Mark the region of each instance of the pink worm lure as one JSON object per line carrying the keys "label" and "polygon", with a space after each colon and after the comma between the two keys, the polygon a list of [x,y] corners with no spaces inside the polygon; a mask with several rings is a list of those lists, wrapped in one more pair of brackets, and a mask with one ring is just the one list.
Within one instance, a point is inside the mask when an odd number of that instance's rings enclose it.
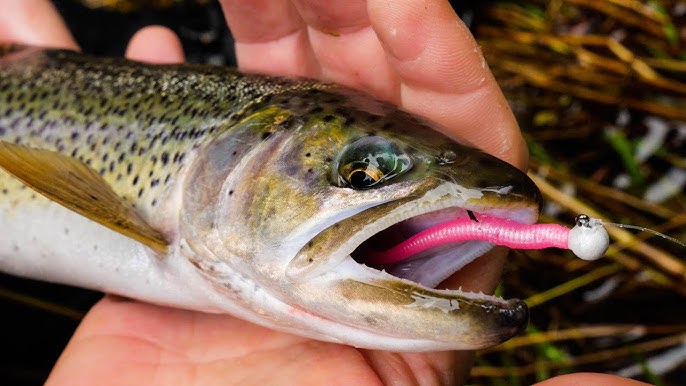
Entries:
{"label": "pink worm lure", "polygon": [[387,251],[372,253],[366,261],[371,264],[382,265],[396,263],[407,259],[419,253],[440,245],[473,240],[479,240],[516,249],[542,249],[552,247],[572,250],[578,257],[587,260],[594,260],[602,256],[606,251],[609,245],[609,237],[600,220],[583,215],[578,216],[576,220],[576,226],[571,229],[557,224],[523,224],[510,220],[483,215],[475,220],[465,217],[445,222],[422,231]]}

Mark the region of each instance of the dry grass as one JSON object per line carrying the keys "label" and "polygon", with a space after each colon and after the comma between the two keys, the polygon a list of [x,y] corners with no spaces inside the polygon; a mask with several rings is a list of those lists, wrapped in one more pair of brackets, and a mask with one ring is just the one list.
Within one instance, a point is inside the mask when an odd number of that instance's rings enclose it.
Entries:
{"label": "dry grass", "polygon": [[[675,193],[659,202],[646,200],[657,181],[686,168],[686,53],[683,39],[686,35],[686,5],[675,1],[593,0],[555,0],[543,1],[496,2],[486,7],[476,33],[491,67],[512,104],[527,139],[532,157],[530,174],[550,203],[542,220],[571,224],[574,216],[582,212],[612,222],[627,223],[655,229],[686,241],[686,197],[681,186],[671,185]],[[612,243],[606,259],[590,263],[577,260],[569,253],[553,251],[514,253],[503,287],[506,296],[524,297],[532,309],[531,326],[525,335],[480,353],[471,383],[482,385],[507,385],[526,384],[558,374],[577,371],[628,372],[636,378],[658,384],[677,384],[685,378],[683,346],[686,341],[686,310],[683,306],[686,293],[686,249],[650,234],[609,227]],[[629,371],[628,367],[638,364],[638,371]]]}

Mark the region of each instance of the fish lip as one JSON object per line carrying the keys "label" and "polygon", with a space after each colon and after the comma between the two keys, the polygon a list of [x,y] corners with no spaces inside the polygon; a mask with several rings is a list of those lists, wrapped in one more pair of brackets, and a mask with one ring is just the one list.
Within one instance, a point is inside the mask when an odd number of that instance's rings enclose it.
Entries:
{"label": "fish lip", "polygon": [[[340,232],[334,229],[340,223],[353,221],[361,216],[365,216],[371,210],[379,210],[383,211],[388,208],[390,214],[375,217],[368,227],[354,234],[334,251],[324,258],[313,262],[307,253],[303,254],[304,247],[289,264],[286,270],[286,278],[296,283],[312,279],[334,269],[345,260],[350,260],[380,274],[437,291],[442,291],[399,276],[391,275],[387,272],[355,261],[351,254],[365,242],[381,232],[404,221],[448,209],[456,209],[465,213],[469,211],[519,222],[525,224],[534,223],[538,217],[539,204],[535,197],[525,205],[510,207],[506,205],[488,205],[478,200],[472,203],[468,194],[455,194],[455,187],[451,184],[446,184],[447,189],[435,188],[427,193],[433,193],[433,198],[426,194],[421,197],[408,197],[384,202],[372,207],[353,214],[326,228],[312,240],[328,232]],[[508,192],[507,188],[480,189],[477,193],[490,192],[500,195],[503,191]],[[311,266],[304,269],[294,269],[298,258],[306,264]],[[491,301],[503,301],[499,297],[480,294],[489,297]],[[470,262],[487,252],[487,250],[470,259]],[[468,243],[482,243],[490,245],[489,250],[493,245],[483,242],[472,241]],[[465,297],[469,298],[473,293],[465,292]],[[500,203],[509,201],[500,199],[494,201]],[[458,271],[454,270],[449,276]]]}

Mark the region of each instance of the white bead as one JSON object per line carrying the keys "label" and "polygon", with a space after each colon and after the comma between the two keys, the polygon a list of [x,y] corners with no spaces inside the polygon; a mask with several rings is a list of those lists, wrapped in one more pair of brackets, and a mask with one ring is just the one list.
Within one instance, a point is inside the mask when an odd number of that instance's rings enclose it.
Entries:
{"label": "white bead", "polygon": [[602,221],[598,219],[590,218],[589,221],[582,224],[579,223],[569,231],[568,247],[576,256],[584,260],[590,261],[595,260],[603,256],[609,247],[609,237],[607,232],[603,226]]}

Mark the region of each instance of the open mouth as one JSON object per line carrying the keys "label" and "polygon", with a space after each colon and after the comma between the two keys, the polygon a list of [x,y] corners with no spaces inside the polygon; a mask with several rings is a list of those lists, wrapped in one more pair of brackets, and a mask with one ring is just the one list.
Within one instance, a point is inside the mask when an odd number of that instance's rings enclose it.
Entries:
{"label": "open mouth", "polygon": [[493,248],[494,244],[484,240],[470,239],[470,234],[459,234],[439,240],[438,232],[445,231],[445,224],[452,224],[458,222],[478,222],[481,215],[462,208],[452,207],[422,214],[399,222],[375,234],[362,243],[351,253],[351,257],[357,262],[379,270],[383,270],[394,276],[415,282],[434,289],[447,278]]}
{"label": "open mouth", "polygon": [[[332,298],[340,301],[334,308],[326,308],[321,300],[308,303],[323,315],[325,309],[327,317],[357,325],[362,314],[366,327],[379,334],[447,342],[445,347],[474,348],[497,344],[517,333],[526,325],[528,314],[526,304],[516,298],[508,300],[467,290],[436,287],[497,245],[519,248],[550,246],[549,228],[542,228],[547,235],[541,243],[535,242],[540,226],[549,224],[535,224],[538,211],[537,203],[524,200],[466,200],[454,195],[438,194],[423,200],[409,199],[391,201],[362,210],[330,225],[308,240],[286,267],[286,276],[291,282],[303,288],[300,293],[319,293],[330,302]],[[461,281],[463,277],[455,276],[450,281]]]}
{"label": "open mouth", "polygon": [[[418,284],[426,289],[434,289],[436,296],[450,296],[499,300],[485,295],[436,288],[444,281],[498,244],[515,249],[540,249],[552,247],[570,249],[581,258],[593,259],[602,255],[607,247],[607,233],[596,227],[578,223],[572,230],[558,224],[537,224],[538,202],[516,199],[490,206],[490,200],[483,200],[473,204],[456,195],[447,195],[438,193],[426,200],[398,200],[371,207],[331,225],[309,241],[289,264],[286,273],[293,282],[302,281],[326,274],[346,260],[363,270],[352,268],[351,275],[370,282],[396,277],[410,284]],[[573,244],[580,248],[575,251]]]}

